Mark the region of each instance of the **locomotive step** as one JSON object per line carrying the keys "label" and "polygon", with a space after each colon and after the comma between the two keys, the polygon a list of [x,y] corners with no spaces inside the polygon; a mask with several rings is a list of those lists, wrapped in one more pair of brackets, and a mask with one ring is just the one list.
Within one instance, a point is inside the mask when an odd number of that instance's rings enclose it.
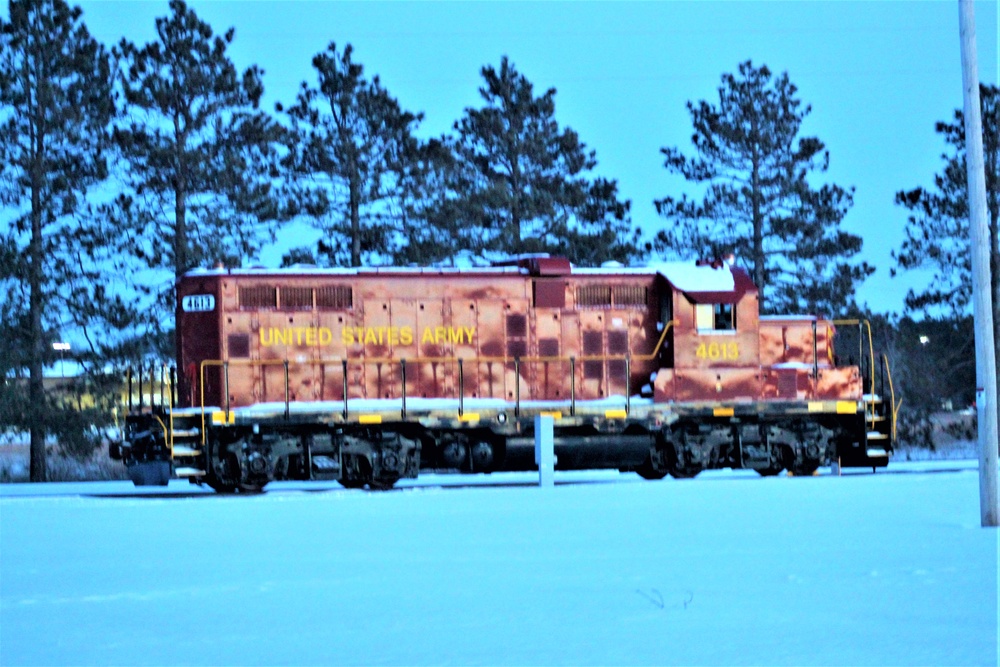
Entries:
{"label": "locomotive step", "polygon": [[880,440],[888,440],[890,435],[875,431],[869,431],[866,435],[867,441]]}
{"label": "locomotive step", "polygon": [[191,467],[178,467],[174,469],[174,474],[179,478],[186,478],[203,476],[207,473],[203,470]]}
{"label": "locomotive step", "polygon": [[196,449],[185,445],[175,444],[173,447],[172,452],[174,457],[187,457],[198,456],[202,453],[200,449]]}
{"label": "locomotive step", "polygon": [[174,438],[195,438],[201,435],[200,429],[196,428],[191,429],[175,429],[172,431]]}

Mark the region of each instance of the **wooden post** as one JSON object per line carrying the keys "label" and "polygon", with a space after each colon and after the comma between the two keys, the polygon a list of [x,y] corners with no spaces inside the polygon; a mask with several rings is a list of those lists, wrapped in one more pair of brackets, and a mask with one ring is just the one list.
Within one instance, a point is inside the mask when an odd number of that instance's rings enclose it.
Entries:
{"label": "wooden post", "polygon": [[990,238],[987,225],[986,192],[982,137],[982,128],[975,32],[974,8],[972,0],[959,0],[960,30],[970,231],[971,237],[972,273],[975,333],[978,428],[980,454],[979,460],[981,523],[984,528],[1000,526],[1000,505],[998,501],[998,436],[997,385],[993,331],[993,311],[990,290]]}

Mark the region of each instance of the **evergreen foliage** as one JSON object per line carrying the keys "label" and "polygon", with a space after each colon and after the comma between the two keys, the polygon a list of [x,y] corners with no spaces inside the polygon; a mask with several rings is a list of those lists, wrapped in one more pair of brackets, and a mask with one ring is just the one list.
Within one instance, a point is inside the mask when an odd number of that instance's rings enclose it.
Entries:
{"label": "evergreen foliage", "polygon": [[[196,267],[219,262],[237,266],[256,255],[263,243],[270,240],[278,212],[271,185],[276,176],[278,128],[257,106],[263,93],[262,70],[253,65],[240,75],[226,52],[235,37],[233,28],[218,36],[181,0],[170,0],[170,15],[156,19],[157,40],[140,48],[123,39],[116,51],[123,63],[122,82],[127,115],[114,132],[124,162],[118,177],[125,181],[125,191],[106,212],[124,233],[130,234],[130,253],[151,268],[168,270],[173,279]],[[171,304],[168,288],[162,295]]]}
{"label": "evergreen foliage", "polygon": [[[895,202],[909,210],[905,239],[899,251],[892,254],[900,270],[927,268],[935,271],[930,284],[922,291],[910,290],[906,298],[907,310],[921,312],[937,309],[961,314],[970,306],[972,293],[968,197],[965,152],[965,128],[963,111],[955,110],[953,122],[938,122],[934,130],[942,136],[949,150],[941,156],[944,164],[940,173],[934,175],[934,188],[919,187],[896,193]],[[984,160],[991,253],[992,290],[995,312],[1000,286],[1000,242],[997,237],[1000,220],[1000,87],[980,84],[980,93],[983,127]]]}
{"label": "evergreen foliage", "polygon": [[[103,370],[113,346],[102,332],[127,328],[136,316],[133,308],[106,288],[112,270],[106,241],[111,232],[86,215],[88,193],[107,176],[106,147],[109,125],[114,113],[110,59],[104,47],[89,35],[78,8],[72,8],[62,0],[11,0],[9,22],[0,18],[0,202],[7,208],[8,226],[0,235],[0,357],[0,419],[4,427],[30,432],[30,475],[33,482],[46,480],[45,435],[56,435],[65,449],[84,454],[94,443],[93,426],[100,425],[111,395]],[[43,384],[43,368],[56,360],[52,345],[70,334],[84,338],[89,348],[73,356],[87,363],[97,384],[87,388],[88,404],[82,402],[83,389],[77,382],[73,391],[55,395]]]}
{"label": "evergreen foliage", "polygon": [[458,203],[457,164],[451,140],[446,138],[417,143],[409,156],[400,182],[402,199],[401,242],[393,254],[393,261],[398,265],[426,266],[455,260],[463,249],[458,245],[462,221]]}
{"label": "evergreen foliage", "polygon": [[797,90],[786,73],[774,77],[767,66],[754,67],[750,60],[739,65],[738,74],[724,73],[717,106],[706,101],[687,104],[693,122],[694,157],[687,157],[677,148],[662,148],[666,169],[706,188],[702,199],[667,197],[655,202],[658,213],[672,225],[657,235],[653,246],[660,252],[688,259],[715,259],[731,254],[746,267],[760,290],[761,313],[808,312],[839,316],[849,308],[857,285],[875,269],[864,262],[854,263],[851,259],[861,251],[862,239],[838,228],[852,204],[853,190],[829,183],[816,188],[808,181],[811,174],[828,169],[829,153],[818,138],[800,136],[802,122],[812,109],[797,98]]}
{"label": "evergreen foliage", "polygon": [[[949,151],[941,155],[944,164],[942,171],[935,175],[933,189],[918,188],[897,192],[895,202],[909,210],[905,239],[899,251],[893,254],[899,270],[926,268],[934,272],[931,281],[923,291],[909,290],[905,306],[912,313],[921,313],[928,317],[939,311],[957,321],[969,311],[972,295],[972,277],[965,141],[964,112],[956,109],[952,122],[937,122],[935,129],[944,139]],[[1000,375],[1000,230],[1000,87],[980,84],[980,97],[983,131],[983,146],[990,246],[991,293],[997,363],[996,372]]]}
{"label": "evergreen foliage", "polygon": [[[394,255],[402,238],[405,205],[403,179],[414,174],[410,165],[420,147],[411,135],[423,116],[405,111],[383,86],[377,76],[368,81],[361,65],[353,60],[353,49],[349,43],[341,52],[332,42],[327,50],[316,55],[312,62],[318,77],[318,88],[311,88],[303,81],[295,103],[286,110],[291,126],[289,151],[283,162],[296,183],[286,203],[288,215],[305,214],[322,233],[317,249],[320,263],[337,266],[384,262]],[[297,257],[309,256],[299,249]]]}
{"label": "evergreen foliage", "polygon": [[637,254],[638,231],[631,228],[630,202],[620,200],[616,181],[589,176],[597,163],[595,153],[587,148],[572,129],[560,127],[555,118],[555,88],[536,97],[532,83],[504,56],[498,69],[488,65],[481,69],[484,84],[479,91],[485,106],[468,110],[454,126],[457,136],[451,144],[455,157],[454,171],[448,179],[455,196],[446,202],[446,219],[456,220],[454,248],[480,253],[489,251],[514,254],[544,252],[568,256],[573,262],[593,264],[609,260],[627,261]]}

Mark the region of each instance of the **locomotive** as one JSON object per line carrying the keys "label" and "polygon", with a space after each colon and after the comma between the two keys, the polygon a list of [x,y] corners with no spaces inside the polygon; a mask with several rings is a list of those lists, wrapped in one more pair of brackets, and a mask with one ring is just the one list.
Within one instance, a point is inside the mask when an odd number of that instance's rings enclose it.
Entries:
{"label": "locomotive", "polygon": [[[644,267],[577,268],[562,257],[520,256],[482,268],[202,269],[189,272],[176,283],[176,366],[162,382],[157,404],[153,374],[138,373],[138,401],[131,373],[123,441],[112,447],[112,456],[123,460],[135,485],[166,484],[170,478],[186,478],[221,492],[258,492],[271,480],[336,480],[348,488],[386,489],[425,470],[471,473],[534,470],[535,416],[552,416],[557,470],[610,468],[652,479],[692,477],[709,468],[748,468],[764,475],[808,475],[827,462],[876,468],[887,465],[894,442],[894,400],[885,394],[888,366],[875,357],[870,326],[809,316],[760,317],[758,290],[746,272],[729,261],[654,264]],[[835,352],[842,330],[856,332],[846,365]]]}

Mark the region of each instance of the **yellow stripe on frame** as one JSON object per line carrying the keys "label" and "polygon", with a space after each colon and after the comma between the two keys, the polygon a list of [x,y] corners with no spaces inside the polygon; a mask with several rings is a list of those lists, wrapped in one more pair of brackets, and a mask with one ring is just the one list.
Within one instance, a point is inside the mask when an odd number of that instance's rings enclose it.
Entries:
{"label": "yellow stripe on frame", "polygon": [[459,416],[459,420],[463,422],[478,422],[480,419],[480,413],[467,413]]}
{"label": "yellow stripe on frame", "polygon": [[382,424],[382,415],[369,415],[363,414],[359,416],[359,423],[364,424]]}
{"label": "yellow stripe on frame", "polygon": [[836,406],[836,412],[839,414],[855,414],[858,410],[858,403],[851,401],[837,401]]}
{"label": "yellow stripe on frame", "polygon": [[728,407],[730,408],[715,408],[713,411],[714,416],[719,417],[730,417],[734,416],[734,408]]}
{"label": "yellow stripe on frame", "polygon": [[808,412],[810,413],[825,412],[825,407],[823,402],[808,402]]}
{"label": "yellow stripe on frame", "polygon": [[605,411],[605,417],[609,419],[624,419],[628,416],[626,410],[622,409],[612,409]]}
{"label": "yellow stripe on frame", "polygon": [[212,412],[211,419],[212,424],[220,425],[233,424],[235,423],[235,412],[229,412],[227,421],[227,413],[223,411]]}
{"label": "yellow stripe on frame", "polygon": [[551,417],[555,420],[561,419],[563,413],[559,412],[546,412],[544,411],[539,413],[541,417],[542,416],[546,416]]}

